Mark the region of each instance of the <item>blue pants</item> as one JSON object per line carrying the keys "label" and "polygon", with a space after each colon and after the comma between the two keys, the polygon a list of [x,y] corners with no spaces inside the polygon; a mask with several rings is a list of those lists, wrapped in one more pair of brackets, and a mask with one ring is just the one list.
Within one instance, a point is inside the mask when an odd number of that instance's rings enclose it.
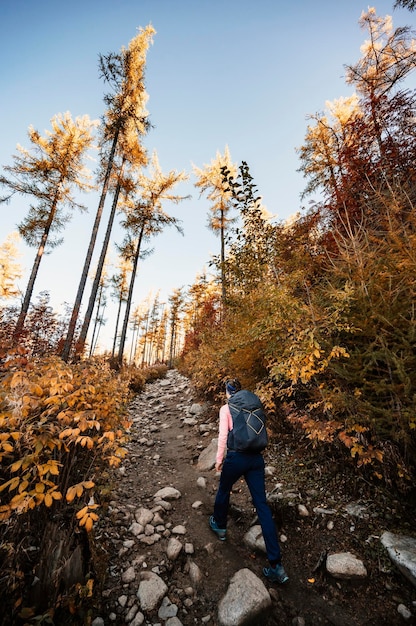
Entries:
{"label": "blue pants", "polygon": [[253,504],[257,512],[267,552],[267,557],[270,562],[280,562],[281,554],[275,526],[271,511],[266,500],[265,485],[264,460],[262,454],[246,454],[229,450],[223,464],[219,485],[214,506],[214,518],[219,528],[226,528],[231,489],[235,482],[243,475],[251,495]]}

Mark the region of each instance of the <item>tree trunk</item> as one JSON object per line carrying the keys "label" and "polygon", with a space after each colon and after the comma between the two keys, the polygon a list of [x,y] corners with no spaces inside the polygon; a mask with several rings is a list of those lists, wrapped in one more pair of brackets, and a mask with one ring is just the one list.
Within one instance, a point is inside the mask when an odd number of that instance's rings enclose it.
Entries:
{"label": "tree trunk", "polygon": [[114,358],[116,346],[118,329],[120,317],[121,309],[122,304],[123,300],[122,296],[120,295],[119,303],[118,307],[117,314],[115,329],[113,342],[112,351],[112,358]]}
{"label": "tree trunk", "polygon": [[126,339],[127,329],[132,301],[134,284],[135,280],[143,235],[144,234],[145,222],[143,222],[139,236],[135,255],[134,260],[133,267],[130,279],[130,283],[128,296],[126,304],[126,308],[125,313],[120,341],[118,356],[118,362],[121,367],[122,365],[124,348]]}
{"label": "tree trunk", "polygon": [[120,191],[121,187],[120,182],[118,182],[114,196],[111,211],[108,222],[106,232],[101,251],[96,273],[94,279],[87,309],[79,337],[77,341],[77,352],[81,353],[85,345],[88,332],[100,283],[111,234],[113,224]]}
{"label": "tree trunk", "polygon": [[225,221],[224,210],[225,209],[221,208],[221,228],[220,232],[221,242],[221,279],[222,301],[222,310],[223,312],[226,302],[226,289],[225,266]]}
{"label": "tree trunk", "polygon": [[57,202],[58,202],[56,195],[41,239],[30,276],[19,316],[13,335],[13,340],[18,341],[23,329],[30,303],[37,275],[49,234],[56,212]]}
{"label": "tree trunk", "polygon": [[94,250],[107,193],[119,135],[119,130],[117,128],[113,141],[109,158],[101,195],[96,215],[83,269],[68,329],[67,336],[61,354],[62,359],[67,362],[69,359],[79,313],[82,299]]}

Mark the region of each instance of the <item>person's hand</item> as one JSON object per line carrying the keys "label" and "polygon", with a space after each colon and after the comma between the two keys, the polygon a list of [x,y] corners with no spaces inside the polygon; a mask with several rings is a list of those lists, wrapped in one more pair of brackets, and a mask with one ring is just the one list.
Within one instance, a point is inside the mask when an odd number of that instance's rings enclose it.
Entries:
{"label": "person's hand", "polygon": [[222,461],[220,462],[218,464],[218,461],[215,465],[215,469],[217,472],[221,472],[223,463]]}

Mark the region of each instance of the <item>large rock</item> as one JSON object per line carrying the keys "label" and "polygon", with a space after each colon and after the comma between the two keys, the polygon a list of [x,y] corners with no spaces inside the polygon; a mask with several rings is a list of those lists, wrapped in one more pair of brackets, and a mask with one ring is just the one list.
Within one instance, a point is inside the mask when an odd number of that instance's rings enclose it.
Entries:
{"label": "large rock", "polygon": [[253,525],[247,532],[244,536],[244,542],[247,546],[253,550],[255,550],[266,553],[267,552],[264,539],[262,534],[262,530],[260,525]]}
{"label": "large rock", "polygon": [[141,573],[141,581],[138,589],[137,596],[140,602],[141,609],[145,612],[150,612],[158,608],[164,596],[166,595],[168,588],[164,581],[156,574],[150,571]]}
{"label": "large rock", "polygon": [[218,607],[218,618],[220,626],[242,626],[249,623],[262,624],[261,618],[271,606],[271,597],[262,581],[249,569],[245,568],[238,571],[231,580],[227,591],[225,595],[221,600]]}
{"label": "large rock", "polygon": [[360,560],[354,555],[349,552],[341,553],[328,555],[326,563],[326,568],[329,574],[336,578],[340,579],[355,580],[362,579],[367,577],[367,571],[362,561]]}
{"label": "large rock", "polygon": [[202,471],[206,471],[210,470],[215,467],[218,438],[214,438],[205,450],[200,454],[197,465],[197,468]]}
{"label": "large rock", "polygon": [[384,532],[381,537],[381,542],[387,550],[390,557],[393,562],[397,567],[412,584],[416,587],[416,538],[395,534],[388,532]]}
{"label": "large rock", "polygon": [[182,496],[181,495],[180,491],[175,488],[171,487],[165,487],[156,492],[153,496],[155,500],[161,499],[159,500],[173,500],[178,499]]}

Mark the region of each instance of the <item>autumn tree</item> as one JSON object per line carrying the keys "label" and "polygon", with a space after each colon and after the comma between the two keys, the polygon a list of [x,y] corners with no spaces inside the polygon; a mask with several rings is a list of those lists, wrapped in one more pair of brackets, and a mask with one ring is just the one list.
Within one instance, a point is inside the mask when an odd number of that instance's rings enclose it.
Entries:
{"label": "autumn tree", "polygon": [[414,176],[408,176],[415,158],[414,145],[414,125],[415,101],[414,94],[398,90],[399,85],[415,67],[416,50],[412,33],[409,28],[393,28],[390,16],[377,17],[374,9],[370,9],[360,18],[360,25],[368,30],[369,38],[362,47],[362,57],[357,63],[346,67],[346,81],[356,87],[358,95],[327,104],[328,115],[318,115],[313,118],[315,123],[309,126],[305,144],[299,150],[302,163],[301,168],[308,180],[305,195],[319,190],[324,199],[314,207],[322,214],[321,228],[330,236],[331,223],[337,229],[346,229],[348,223],[358,226],[362,218],[372,211],[369,199],[373,194],[373,189],[383,186],[387,194],[389,186],[407,184],[410,196],[414,195]]}
{"label": "autumn tree", "polygon": [[[69,358],[82,299],[101,220],[105,202],[116,157],[121,156],[120,171],[122,168],[124,160],[134,155],[135,162],[146,163],[146,152],[139,140],[147,131],[149,127],[148,114],[145,106],[148,98],[144,83],[147,52],[155,31],[149,24],[131,40],[128,47],[123,49],[118,53],[110,53],[99,57],[100,75],[111,88],[111,92],[105,96],[104,100],[108,108],[105,113],[103,123],[101,147],[102,190],[80,281],[62,354],[64,361]],[[82,350],[86,337],[98,289],[98,283],[94,282],[79,342],[78,350]],[[108,225],[106,240],[108,239],[118,199],[119,187],[117,186]],[[104,242],[101,254],[96,278],[100,280],[100,268],[104,262],[106,251]]]}
{"label": "autumn tree", "polygon": [[270,279],[269,273],[275,270],[273,262],[274,242],[276,231],[271,223],[271,214],[266,210],[250,172],[248,165],[244,160],[239,167],[239,173],[235,180],[229,181],[233,196],[232,202],[234,210],[239,218],[238,225],[230,229],[227,239],[229,253],[225,262],[227,280],[229,284],[230,298],[239,296],[254,285]]}
{"label": "autumn tree", "polygon": [[168,297],[169,305],[170,344],[169,357],[169,367],[172,368],[174,360],[178,354],[178,344],[180,324],[181,315],[184,303],[184,296],[182,287],[174,290],[172,294]]}
{"label": "autumn tree", "polygon": [[27,244],[37,248],[37,252],[28,283],[14,334],[17,340],[22,331],[32,295],[41,260],[47,247],[52,248],[60,244],[62,239],[51,240],[52,233],[57,233],[63,230],[70,217],[70,213],[65,213],[65,209],[85,208],[74,200],[75,191],[83,191],[91,189],[88,172],[83,164],[86,151],[91,145],[93,140],[92,129],[95,124],[86,116],[72,120],[70,113],[55,115],[51,121],[52,131],[46,131],[44,138],[33,127],[29,127],[28,134],[33,148],[29,150],[17,145],[18,154],[13,157],[14,164],[3,168],[10,176],[0,176],[0,184],[9,190],[9,195],[2,199],[7,201],[16,193],[21,195],[35,198],[36,204],[31,205],[27,216],[18,226],[19,232]]}
{"label": "autumn tree", "polygon": [[164,227],[171,225],[175,226],[177,230],[181,232],[177,219],[167,214],[162,208],[164,202],[168,201],[177,204],[186,197],[173,194],[171,190],[179,183],[188,178],[184,172],[171,171],[167,174],[163,174],[160,167],[156,152],[154,152],[149,170],[149,176],[139,172],[137,179],[137,193],[126,194],[123,201],[123,205],[126,216],[123,225],[132,244],[132,254],[130,258],[133,267],[131,275],[123,325],[121,333],[118,357],[119,366],[122,362],[132,301],[134,285],[139,262],[142,252],[142,244],[148,241],[153,237],[163,231]]}
{"label": "autumn tree", "polygon": [[19,263],[16,261],[19,255],[17,244],[19,237],[18,233],[11,233],[0,246],[0,298],[13,298],[17,296],[19,292],[15,281],[22,276],[22,269]]}
{"label": "autumn tree", "polygon": [[[210,163],[201,168],[194,166],[193,170],[196,177],[195,186],[200,189],[202,195],[205,191],[210,204],[209,228],[216,234],[219,234],[221,243],[220,257],[222,300],[224,306],[226,298],[225,253],[225,241],[227,229],[232,220],[229,214],[232,204],[232,193],[229,183],[229,178],[236,175],[237,168],[232,162],[228,146],[226,146],[223,156],[218,151],[216,156]],[[224,177],[224,168],[227,168],[228,177]]]}

